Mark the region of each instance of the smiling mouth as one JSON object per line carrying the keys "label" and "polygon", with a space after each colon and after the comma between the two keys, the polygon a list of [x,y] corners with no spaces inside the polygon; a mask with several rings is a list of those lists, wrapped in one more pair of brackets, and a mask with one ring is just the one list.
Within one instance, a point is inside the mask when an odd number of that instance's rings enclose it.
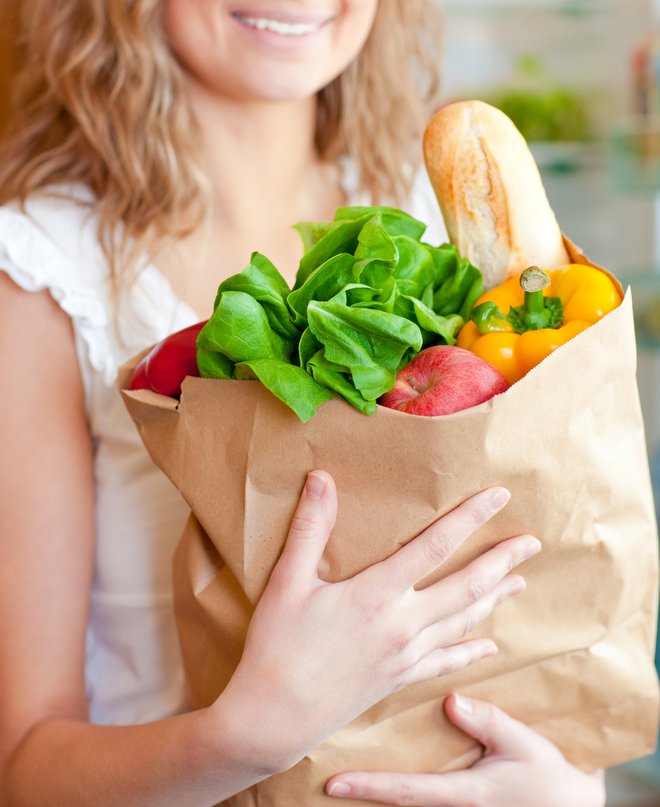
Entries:
{"label": "smiling mouth", "polygon": [[283,36],[292,37],[300,37],[315,33],[321,29],[329,20],[325,20],[316,22],[292,22],[263,17],[257,17],[245,15],[235,12],[232,15],[237,21],[246,27],[261,31],[269,31]]}

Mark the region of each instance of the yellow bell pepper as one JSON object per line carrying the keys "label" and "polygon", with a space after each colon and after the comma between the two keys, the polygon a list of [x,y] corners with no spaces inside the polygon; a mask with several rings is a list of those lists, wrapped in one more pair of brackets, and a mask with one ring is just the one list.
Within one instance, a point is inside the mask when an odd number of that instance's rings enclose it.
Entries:
{"label": "yellow bell pepper", "polygon": [[548,273],[532,266],[517,277],[512,277],[499,286],[485,293],[476,301],[471,317],[458,334],[457,345],[475,353],[496,367],[512,385],[557,348],[597,321],[620,304],[621,295],[614,282],[603,272],[593,267],[577,264],[570,264]]}

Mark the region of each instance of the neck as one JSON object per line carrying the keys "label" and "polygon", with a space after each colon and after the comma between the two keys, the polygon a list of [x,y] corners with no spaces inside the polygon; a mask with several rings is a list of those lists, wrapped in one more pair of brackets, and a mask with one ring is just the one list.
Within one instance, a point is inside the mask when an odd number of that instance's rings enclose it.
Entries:
{"label": "neck", "polygon": [[[301,252],[301,241],[291,226],[302,220],[329,220],[344,201],[337,167],[319,160],[314,147],[315,99],[292,103],[241,103],[211,97],[198,87],[190,87],[194,111],[202,131],[202,167],[210,183],[211,211],[205,223],[188,237],[174,244],[168,243],[157,257],[157,264],[169,279],[177,295],[201,315],[207,316],[219,282],[244,268],[252,250],[268,255],[289,283],[293,283]],[[198,270],[189,272],[191,265]]]}
{"label": "neck", "polygon": [[213,97],[197,87],[192,97],[195,112],[201,128],[204,167],[211,184],[214,218],[219,218],[228,226],[236,228],[274,225],[274,216],[289,225],[300,218],[309,218],[310,194],[315,192],[314,184],[320,165],[314,146],[316,103],[315,97],[293,102],[241,102]]}

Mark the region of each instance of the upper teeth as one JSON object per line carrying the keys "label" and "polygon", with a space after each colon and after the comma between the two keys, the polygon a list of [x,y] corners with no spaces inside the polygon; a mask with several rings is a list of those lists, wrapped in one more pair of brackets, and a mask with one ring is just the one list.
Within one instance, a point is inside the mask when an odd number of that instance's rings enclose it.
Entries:
{"label": "upper teeth", "polygon": [[311,33],[317,30],[321,27],[321,23],[291,23],[265,18],[260,18],[240,16],[240,20],[246,24],[259,30],[269,30],[285,36],[300,36]]}

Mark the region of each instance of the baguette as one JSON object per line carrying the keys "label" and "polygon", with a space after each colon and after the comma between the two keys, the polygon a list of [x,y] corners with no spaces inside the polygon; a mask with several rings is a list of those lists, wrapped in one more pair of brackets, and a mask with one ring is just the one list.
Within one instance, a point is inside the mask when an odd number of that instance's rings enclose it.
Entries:
{"label": "baguette", "polygon": [[466,101],[451,104],[439,110],[428,124],[423,137],[424,161],[451,240],[461,254],[481,270],[487,290],[533,265],[551,270],[570,262],[559,226],[548,200],[536,162],[524,138],[509,118],[498,109],[480,101]]}

